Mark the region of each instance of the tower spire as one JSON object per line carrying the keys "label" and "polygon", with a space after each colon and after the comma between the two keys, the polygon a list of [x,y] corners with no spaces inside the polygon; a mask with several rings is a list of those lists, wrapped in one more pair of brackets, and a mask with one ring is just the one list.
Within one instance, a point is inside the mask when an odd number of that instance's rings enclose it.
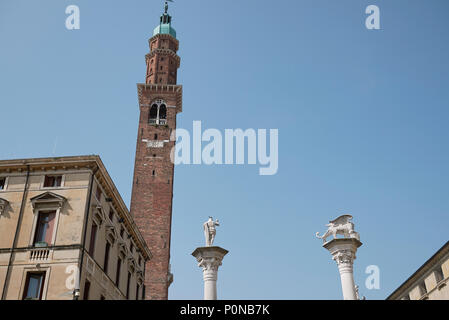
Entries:
{"label": "tower spire", "polygon": [[165,0],[165,14],[168,14],[168,6],[169,8],[168,3],[168,2],[172,2],[172,3],[175,1],[171,0]]}
{"label": "tower spire", "polygon": [[169,13],[168,12],[168,1],[165,1],[165,14]]}
{"label": "tower spire", "polygon": [[173,0],[165,0],[165,7],[164,12],[161,16],[159,25],[154,29],[153,35],[160,34],[169,34],[176,38],[176,33],[175,29],[171,26],[172,17],[168,14],[168,2],[173,2]]}

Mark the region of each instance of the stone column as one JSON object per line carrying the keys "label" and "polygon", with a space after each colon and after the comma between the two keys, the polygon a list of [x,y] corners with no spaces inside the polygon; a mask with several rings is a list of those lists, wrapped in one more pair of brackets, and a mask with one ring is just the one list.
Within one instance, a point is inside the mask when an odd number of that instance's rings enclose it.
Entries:
{"label": "stone column", "polygon": [[331,254],[334,261],[336,261],[339,271],[341,280],[343,295],[344,300],[358,300],[357,296],[353,274],[353,264],[356,257],[356,251],[362,244],[358,239],[352,238],[342,238],[340,239],[334,239],[324,244],[323,247],[327,249]]}
{"label": "stone column", "polygon": [[198,266],[203,269],[204,289],[204,300],[217,300],[217,286],[216,286],[218,275],[218,269],[222,264],[223,257],[229,252],[221,247],[200,247],[195,250],[192,254],[198,261]]}

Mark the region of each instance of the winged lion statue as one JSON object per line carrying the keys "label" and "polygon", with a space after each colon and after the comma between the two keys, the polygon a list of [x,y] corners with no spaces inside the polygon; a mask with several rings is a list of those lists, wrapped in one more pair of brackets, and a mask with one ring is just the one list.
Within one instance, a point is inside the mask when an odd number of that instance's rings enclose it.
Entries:
{"label": "winged lion statue", "polygon": [[358,233],[354,231],[354,225],[352,222],[353,217],[349,214],[345,214],[331,221],[326,225],[328,229],[321,237],[317,231],[316,237],[323,240],[324,244],[328,241],[326,239],[332,235],[335,240],[338,235],[342,235],[346,238],[354,238],[360,241],[360,237]]}

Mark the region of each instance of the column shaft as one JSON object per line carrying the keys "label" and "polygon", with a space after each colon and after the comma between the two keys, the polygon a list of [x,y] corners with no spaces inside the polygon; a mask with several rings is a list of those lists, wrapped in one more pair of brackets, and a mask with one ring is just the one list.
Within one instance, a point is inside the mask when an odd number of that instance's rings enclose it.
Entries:
{"label": "column shaft", "polygon": [[355,284],[353,276],[353,270],[352,265],[350,266],[339,266],[339,269],[341,281],[343,296],[344,300],[357,300],[355,289]]}
{"label": "column shaft", "polygon": [[217,290],[216,281],[212,280],[205,280],[204,283],[204,300],[217,300]]}

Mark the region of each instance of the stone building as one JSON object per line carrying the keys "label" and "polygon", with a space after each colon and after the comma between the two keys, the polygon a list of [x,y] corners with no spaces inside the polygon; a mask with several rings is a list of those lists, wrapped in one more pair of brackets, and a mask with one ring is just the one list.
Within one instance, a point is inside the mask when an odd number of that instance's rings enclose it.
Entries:
{"label": "stone building", "polygon": [[2,299],[13,300],[68,300],[73,299],[106,300],[143,299],[145,295],[145,263],[151,259],[151,253],[99,156],[72,157],[13,160],[0,161],[0,287],[2,291]]}
{"label": "stone building", "polygon": [[427,261],[396,290],[386,299],[389,300],[449,300],[449,242],[448,242]]}

